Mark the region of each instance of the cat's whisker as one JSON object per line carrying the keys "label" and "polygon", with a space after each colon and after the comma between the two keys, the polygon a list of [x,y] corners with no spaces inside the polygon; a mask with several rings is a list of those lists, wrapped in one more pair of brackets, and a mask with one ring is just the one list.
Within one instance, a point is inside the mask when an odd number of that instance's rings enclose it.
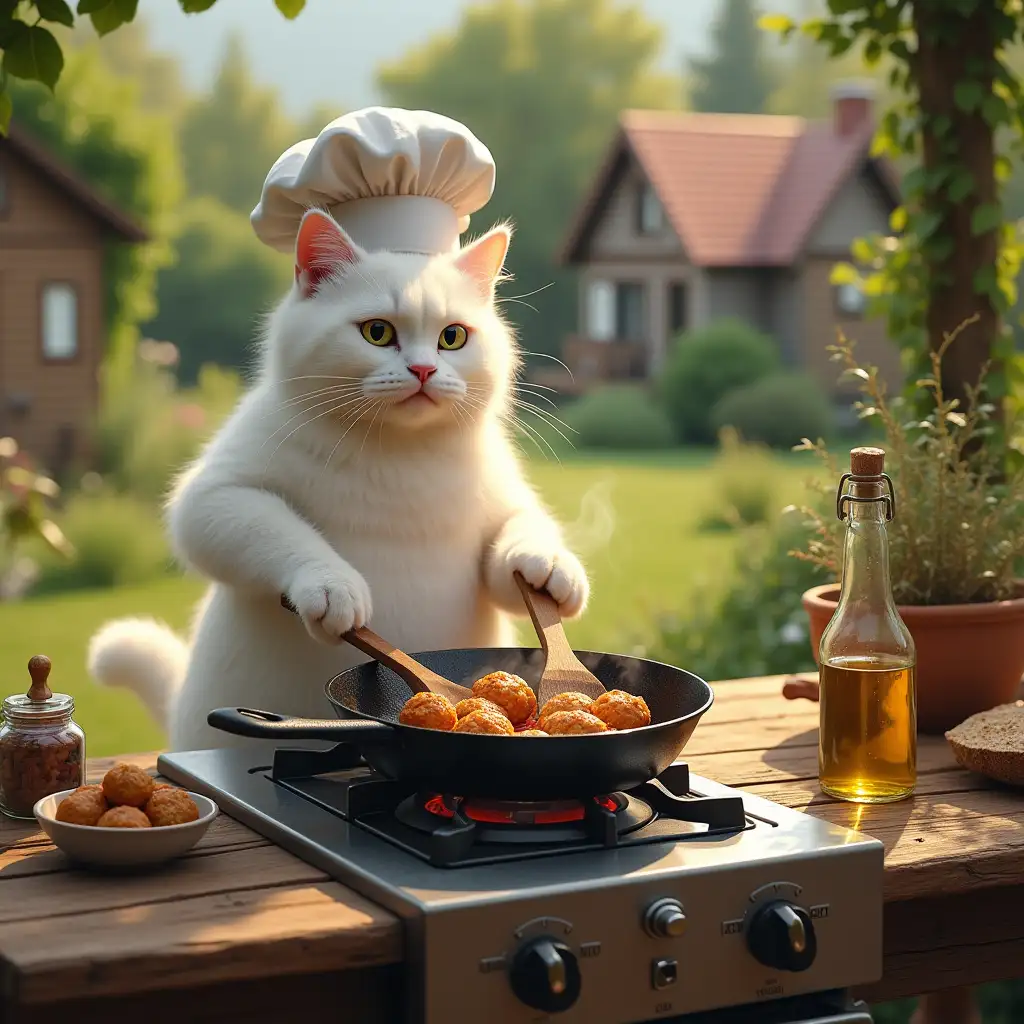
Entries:
{"label": "cat's whisker", "polygon": [[363,399],[364,405],[353,412],[350,416],[358,415],[343,433],[334,446],[326,459],[320,475],[321,477],[325,474],[334,455],[350,432],[358,423],[369,409],[371,404],[372,400],[368,399]]}
{"label": "cat's whisker", "polygon": [[[263,474],[264,479],[274,458],[283,445],[296,433],[304,427],[309,425],[316,420],[340,411],[356,402],[362,401],[362,399],[353,399],[339,405],[329,408],[323,412],[300,424],[287,434],[277,446],[264,467]],[[273,435],[260,446],[259,452],[272,439]]]}
{"label": "cat's whisker", "polygon": [[555,282],[552,281],[532,291],[515,296],[505,297],[500,298],[498,301],[504,301],[519,300],[539,294],[555,286]]}
{"label": "cat's whisker", "polygon": [[561,360],[549,354],[525,350],[521,350],[523,355],[532,356],[539,358],[546,358],[554,362],[564,369],[568,373],[571,380],[575,381],[574,375],[569,367]]}
{"label": "cat's whisker", "polygon": [[[542,410],[538,410],[531,406],[520,406],[519,408],[524,412],[529,412],[538,418],[541,422],[555,431],[571,447],[575,447],[572,441],[559,427],[555,422],[545,418],[542,414]],[[570,431],[575,429],[565,425]]]}
{"label": "cat's whisker", "polygon": [[513,405],[518,408],[529,411],[547,420],[553,426],[561,427],[574,433],[580,432],[559,417],[545,409],[536,406],[531,402],[515,398],[511,400]]}
{"label": "cat's whisker", "polygon": [[322,398],[326,395],[337,397],[345,397],[362,390],[362,384],[350,384],[321,389],[291,398],[281,403],[274,409],[264,414],[264,419],[290,407],[295,406],[315,398]]}
{"label": "cat's whisker", "polygon": [[[364,434],[363,440],[357,454],[357,458],[362,454],[368,437],[372,430],[378,415],[382,409],[386,407],[388,403],[384,401],[378,401],[374,408],[372,417],[368,426]],[[383,427],[383,418],[381,422]]]}
{"label": "cat's whisker", "polygon": [[273,383],[279,384],[288,383],[300,380],[331,380],[354,381],[361,381],[363,378],[338,375],[324,375],[303,375],[275,380]]}
{"label": "cat's whisker", "polygon": [[556,461],[561,465],[561,461],[557,453],[550,443],[544,436],[544,435],[523,421],[518,419],[514,421],[516,425],[534,439],[538,438],[542,441]]}
{"label": "cat's whisker", "polygon": [[520,387],[526,387],[526,388],[543,390],[557,394],[560,393],[557,388],[538,384],[528,381],[515,381],[513,386]]}
{"label": "cat's whisker", "polygon": [[[292,416],[270,434],[261,446],[260,451],[267,444],[282,430],[295,420],[304,415],[312,411],[325,405],[330,405],[348,396],[338,396],[327,399],[307,408],[301,410]],[[326,413],[319,414],[314,420],[323,415],[327,415],[330,411],[329,409]],[[349,404],[353,401],[357,401],[357,398],[349,400]],[[344,405],[338,408],[344,408]]]}
{"label": "cat's whisker", "polygon": [[514,385],[512,390],[520,393],[531,398],[546,401],[553,409],[557,410],[559,407],[551,398],[545,395],[536,394],[530,391],[524,391],[518,386]]}

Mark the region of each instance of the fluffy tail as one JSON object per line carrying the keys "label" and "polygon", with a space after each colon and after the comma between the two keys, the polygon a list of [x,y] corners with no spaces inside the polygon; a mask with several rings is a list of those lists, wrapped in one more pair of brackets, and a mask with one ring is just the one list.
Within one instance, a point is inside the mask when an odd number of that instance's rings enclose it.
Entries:
{"label": "fluffy tail", "polygon": [[89,672],[101,685],[127,688],[136,693],[164,729],[168,728],[170,707],[185,675],[189,654],[187,645],[165,625],[148,619],[122,619],[107,623],[91,638],[87,659]]}

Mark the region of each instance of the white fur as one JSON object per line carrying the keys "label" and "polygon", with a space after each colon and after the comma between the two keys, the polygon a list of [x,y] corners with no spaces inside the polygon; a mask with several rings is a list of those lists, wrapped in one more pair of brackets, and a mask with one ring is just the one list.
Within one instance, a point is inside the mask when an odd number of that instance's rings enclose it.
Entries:
{"label": "white fur", "polygon": [[[238,742],[206,725],[207,712],[218,706],[247,706],[307,717],[331,716],[322,688],[332,674],[367,659],[338,639],[341,633],[364,622],[405,650],[508,645],[515,642],[508,613],[524,614],[513,570],[552,594],[568,617],[582,612],[589,588],[582,564],[565,547],[558,527],[525,479],[505,429],[508,395],[517,362],[514,338],[495,310],[492,291],[509,239],[500,228],[454,258],[361,252],[321,213],[308,228],[321,233],[319,249],[334,258],[334,273],[311,288],[301,242],[297,283],[270,318],[259,380],[175,489],[168,506],[169,532],[178,558],[213,582],[196,618],[187,665],[184,645],[161,626],[136,620],[107,624],[91,642],[89,668],[102,682],[136,689],[168,729],[173,749],[208,748]],[[363,339],[358,324],[372,318],[387,319],[398,329],[399,346],[379,349]],[[437,336],[452,322],[470,327],[469,342],[459,351],[440,351]],[[421,388],[434,401],[412,396],[422,385],[407,366],[427,363],[437,368]],[[282,592],[296,605],[302,620],[280,608]]]}

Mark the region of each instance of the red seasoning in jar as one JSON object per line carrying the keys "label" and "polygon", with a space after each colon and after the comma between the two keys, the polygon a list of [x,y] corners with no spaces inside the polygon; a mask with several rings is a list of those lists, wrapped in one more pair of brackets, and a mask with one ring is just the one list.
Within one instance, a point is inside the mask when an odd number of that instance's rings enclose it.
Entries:
{"label": "red seasoning in jar", "polygon": [[51,692],[47,683],[51,665],[48,658],[37,656],[30,659],[28,668],[33,683],[27,693],[10,696],[3,700],[3,721],[0,727],[0,810],[12,818],[33,819],[33,807],[37,801],[54,793],[79,787],[84,781],[85,753],[85,735],[73,720],[74,702],[70,695]]}

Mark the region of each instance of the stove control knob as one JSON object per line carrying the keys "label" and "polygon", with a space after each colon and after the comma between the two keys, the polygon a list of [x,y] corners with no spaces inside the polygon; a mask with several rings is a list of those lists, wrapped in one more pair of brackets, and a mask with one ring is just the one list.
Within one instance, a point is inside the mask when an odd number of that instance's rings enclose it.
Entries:
{"label": "stove control knob", "polygon": [[687,926],[687,920],[683,907],[677,900],[665,898],[657,900],[649,906],[645,912],[643,922],[645,931],[654,938],[677,938],[684,934]]}
{"label": "stove control knob", "polygon": [[578,999],[581,989],[581,979],[577,959],[568,946],[551,937],[544,936],[535,939],[522,946],[515,955],[510,970],[510,980],[513,991],[520,1001],[531,1007],[549,1013],[558,1013],[569,1009]]}
{"label": "stove control knob", "polygon": [[777,900],[768,903],[757,910],[751,920],[747,932],[747,942],[751,953],[761,964],[775,969],[796,972],[804,971],[810,967],[816,957],[816,937],[812,920],[806,911],[785,901]]}

